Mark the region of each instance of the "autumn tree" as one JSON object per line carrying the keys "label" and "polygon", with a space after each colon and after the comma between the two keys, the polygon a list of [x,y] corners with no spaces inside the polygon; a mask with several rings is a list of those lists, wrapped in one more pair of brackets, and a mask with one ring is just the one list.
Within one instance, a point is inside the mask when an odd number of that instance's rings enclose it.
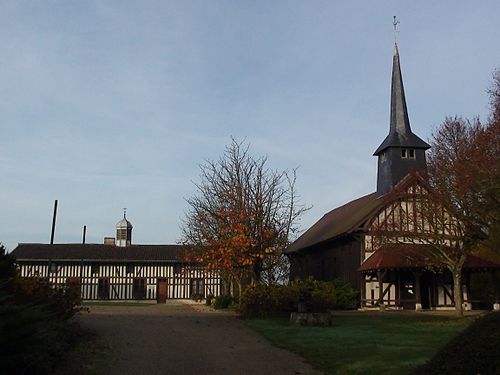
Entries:
{"label": "autumn tree", "polygon": [[298,203],[298,198],[295,187],[296,181],[296,170],[288,171],[279,171],[269,168],[266,157],[254,157],[249,153],[249,144],[232,139],[231,145],[227,146],[223,155],[216,161],[208,160],[200,166],[200,181],[195,183],[198,193],[187,200],[190,207],[183,222],[182,233],[182,242],[191,246],[186,258],[203,264],[207,269],[219,271],[226,280],[236,285],[240,294],[244,282],[260,282],[275,283],[288,278],[288,262],[283,252],[297,232],[299,218],[308,208]]}

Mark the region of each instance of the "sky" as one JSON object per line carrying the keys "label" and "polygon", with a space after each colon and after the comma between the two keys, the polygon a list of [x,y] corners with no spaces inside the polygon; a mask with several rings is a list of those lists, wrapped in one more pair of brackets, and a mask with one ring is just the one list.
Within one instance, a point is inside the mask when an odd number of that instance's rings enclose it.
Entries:
{"label": "sky", "polygon": [[19,242],[49,242],[54,200],[59,200],[55,243],[81,242],[83,225],[87,225],[87,242],[101,243],[104,236],[115,236],[115,224],[122,218],[122,208],[127,206],[127,218],[134,224],[133,243],[172,244],[180,239],[182,219],[189,208],[185,199],[197,193],[193,182],[199,181],[199,165],[208,159],[218,159],[232,138],[248,140],[253,156],[267,156],[272,169],[298,168],[297,188],[303,204],[314,206],[299,222],[304,231],[329,210],[376,189],[376,159],[371,155],[388,133],[392,55],[394,42],[393,15],[400,20],[397,38],[412,130],[426,141],[446,116],[488,117],[488,89],[494,69],[500,68],[499,28],[500,1],[486,1],[263,1],[4,1],[0,5],[0,241],[11,251]]}

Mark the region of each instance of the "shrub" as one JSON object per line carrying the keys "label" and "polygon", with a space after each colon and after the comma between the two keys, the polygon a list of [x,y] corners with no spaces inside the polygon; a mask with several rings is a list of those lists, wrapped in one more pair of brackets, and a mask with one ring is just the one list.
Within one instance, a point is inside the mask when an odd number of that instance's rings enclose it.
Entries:
{"label": "shrub", "polygon": [[52,287],[49,283],[39,279],[28,279],[19,277],[16,273],[12,259],[6,254],[5,248],[0,243],[0,362],[2,366],[2,373],[15,374],[28,374],[39,375],[52,373],[54,365],[75,342],[79,333],[78,327],[69,320],[75,313],[75,306],[80,303],[80,296],[79,287],[69,283],[57,288]]}
{"label": "shrub", "polygon": [[357,293],[350,285],[337,281],[333,282],[319,281],[310,278],[305,280],[294,281],[290,285],[282,286],[271,286],[260,284],[251,285],[247,287],[242,294],[242,299],[238,308],[240,313],[247,317],[263,317],[283,315],[297,310],[297,306],[300,299],[304,299],[307,309],[312,312],[324,312],[333,309],[348,309],[355,308],[357,304]]}
{"label": "shrub", "polygon": [[208,294],[206,298],[205,303],[207,306],[211,306],[213,301],[215,298],[213,294]]}
{"label": "shrub", "polygon": [[211,306],[216,309],[223,309],[228,308],[231,304],[233,300],[231,296],[229,295],[220,295],[212,299]]}

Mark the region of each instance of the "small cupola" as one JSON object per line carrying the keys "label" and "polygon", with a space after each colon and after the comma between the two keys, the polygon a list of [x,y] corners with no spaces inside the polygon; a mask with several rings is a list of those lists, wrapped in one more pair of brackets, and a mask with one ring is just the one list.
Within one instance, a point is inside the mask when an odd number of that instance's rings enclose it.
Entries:
{"label": "small cupola", "polygon": [[123,219],[119,221],[116,225],[116,246],[121,247],[126,247],[131,245],[132,234],[132,230],[133,226],[126,218],[126,208],[124,208]]}

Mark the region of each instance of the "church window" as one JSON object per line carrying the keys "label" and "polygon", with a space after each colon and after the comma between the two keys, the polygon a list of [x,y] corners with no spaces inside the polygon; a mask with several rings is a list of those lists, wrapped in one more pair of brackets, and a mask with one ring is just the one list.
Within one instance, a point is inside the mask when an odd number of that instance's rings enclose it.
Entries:
{"label": "church window", "polygon": [[401,157],[403,158],[407,158],[407,150],[405,149],[401,149]]}
{"label": "church window", "polygon": [[415,157],[415,151],[414,149],[410,149],[409,152],[409,158],[414,159]]}

